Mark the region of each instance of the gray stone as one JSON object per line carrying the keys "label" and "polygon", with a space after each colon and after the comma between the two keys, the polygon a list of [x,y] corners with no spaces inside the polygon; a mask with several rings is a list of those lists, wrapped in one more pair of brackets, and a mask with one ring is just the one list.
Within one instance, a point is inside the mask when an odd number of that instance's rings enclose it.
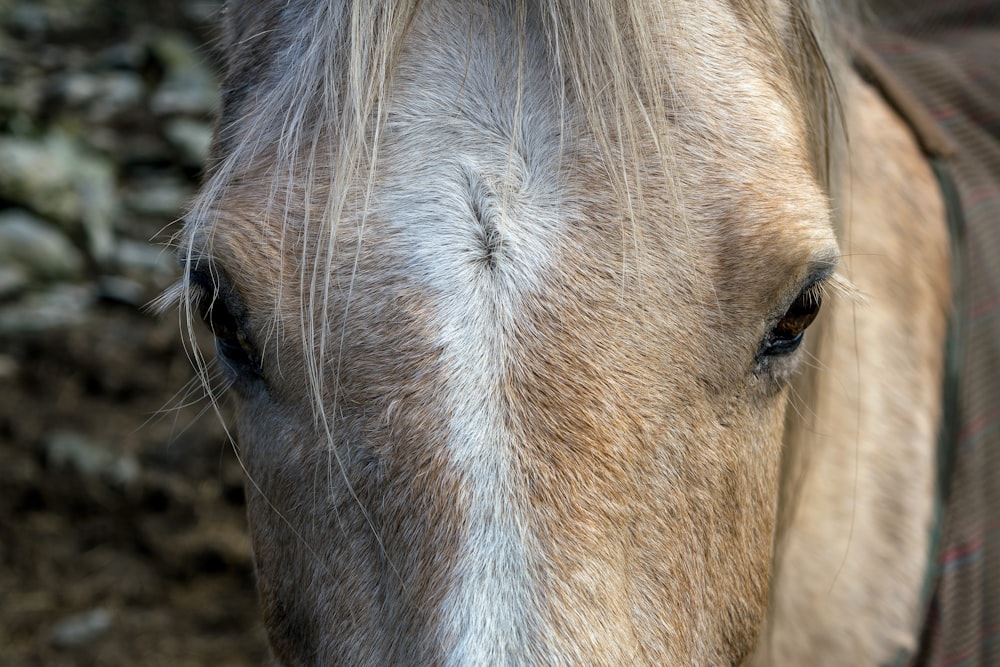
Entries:
{"label": "gray stone", "polygon": [[90,254],[101,263],[110,257],[114,245],[112,226],[117,206],[114,168],[110,161],[90,152],[63,133],[56,131],[37,141],[16,137],[0,137],[0,197],[23,205],[62,224],[71,230],[82,227],[87,238]]}
{"label": "gray stone", "polygon": [[100,73],[78,72],[65,73],[57,82],[54,90],[63,97],[67,103],[86,108],[88,117],[91,122],[101,122],[134,108],[140,104],[145,93],[145,83],[138,74],[128,71],[105,71]]}
{"label": "gray stone", "polygon": [[12,264],[8,265],[0,264],[0,301],[2,301],[16,297],[24,291],[30,283],[30,279],[26,270],[22,266]]}
{"label": "gray stone", "polygon": [[100,102],[109,109],[108,113],[118,113],[140,104],[145,91],[145,84],[142,78],[136,73],[127,71],[119,71],[117,72],[108,72],[104,74],[100,91],[101,95]]}
{"label": "gray stone", "polygon": [[49,23],[46,8],[39,3],[13,3],[3,11],[4,23],[23,31],[39,33],[45,30]]}
{"label": "gray stone", "polygon": [[65,431],[57,431],[49,435],[46,439],[45,446],[48,464],[54,468],[69,468],[87,477],[95,477],[112,464],[113,458],[112,454],[105,449],[94,446],[86,436],[75,432]]}
{"label": "gray stone", "polygon": [[43,221],[22,210],[10,209],[0,212],[0,265],[21,267],[29,276],[44,280],[76,279],[83,274],[85,263],[81,254],[62,233]]}
{"label": "gray stone", "polygon": [[0,23],[30,33],[38,33],[42,37],[48,31],[79,30],[87,25],[87,21],[92,21],[101,13],[93,11],[100,0],[37,0],[33,2],[0,2]]}
{"label": "gray stone", "polygon": [[190,184],[169,178],[160,178],[140,182],[136,187],[125,193],[124,202],[126,208],[136,213],[173,219],[179,218],[193,196],[194,190]]}
{"label": "gray stone", "polygon": [[118,276],[102,276],[98,281],[99,296],[103,299],[139,307],[143,305],[148,300],[144,286],[137,281]]}
{"label": "gray stone", "polygon": [[54,92],[61,96],[67,103],[78,105],[86,104],[99,95],[100,85],[100,76],[87,72],[68,72],[58,77],[54,85]]}
{"label": "gray stone", "polygon": [[19,373],[19,365],[16,359],[12,356],[0,354],[0,381],[8,380],[13,378]]}
{"label": "gray stone", "polygon": [[224,3],[219,0],[190,0],[182,4],[184,15],[192,20],[204,23],[211,23],[218,20],[220,11]]}
{"label": "gray stone", "polygon": [[196,121],[181,117],[170,121],[165,124],[164,131],[171,144],[178,148],[181,153],[185,166],[198,167],[203,165],[208,156],[212,135],[212,129],[209,123],[201,121]]}
{"label": "gray stone", "polygon": [[65,617],[53,625],[50,634],[51,643],[55,646],[61,648],[69,648],[81,646],[95,640],[110,629],[112,620],[111,615],[106,609],[96,608],[88,611]]}
{"label": "gray stone", "polygon": [[136,482],[140,475],[140,466],[133,456],[125,455],[117,455],[108,448],[92,441],[82,434],[70,431],[57,431],[48,435],[45,442],[46,455],[48,464],[54,468],[68,468],[85,477],[99,478],[117,485],[126,485]]}
{"label": "gray stone", "polygon": [[95,300],[95,296],[92,288],[63,284],[57,284],[48,290],[29,294],[17,302],[0,309],[0,334],[15,335],[23,335],[78,325],[86,321],[88,313]]}
{"label": "gray stone", "polygon": [[173,249],[162,245],[155,245],[127,239],[123,239],[119,242],[116,253],[116,259],[120,270],[122,274],[145,285],[161,289],[167,286],[180,273]]}
{"label": "gray stone", "polygon": [[219,101],[217,80],[213,72],[199,53],[199,49],[187,38],[175,33],[164,33],[157,38],[152,45],[153,52],[165,68],[165,78],[151,100],[153,112],[163,115],[182,113],[208,115],[217,111]]}

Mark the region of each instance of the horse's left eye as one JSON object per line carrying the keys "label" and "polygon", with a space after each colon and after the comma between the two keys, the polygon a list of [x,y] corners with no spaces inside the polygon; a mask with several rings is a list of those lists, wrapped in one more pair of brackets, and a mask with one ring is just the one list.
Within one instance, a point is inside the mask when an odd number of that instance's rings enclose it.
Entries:
{"label": "horse's left eye", "polygon": [[818,315],[821,305],[821,285],[814,283],[801,292],[782,317],[767,335],[761,353],[763,355],[788,355],[799,347],[805,331]]}
{"label": "horse's left eye", "polygon": [[198,313],[216,338],[216,348],[219,355],[234,371],[259,374],[259,365],[256,361],[253,347],[234,316],[226,305],[223,299],[218,296],[212,298],[205,296],[198,301]]}

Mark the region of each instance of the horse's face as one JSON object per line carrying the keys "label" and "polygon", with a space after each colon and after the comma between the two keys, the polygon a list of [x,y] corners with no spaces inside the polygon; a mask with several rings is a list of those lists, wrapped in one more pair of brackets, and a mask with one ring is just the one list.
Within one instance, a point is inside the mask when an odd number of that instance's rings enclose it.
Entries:
{"label": "horse's face", "polygon": [[[427,3],[409,25],[396,65],[373,180],[366,166],[347,178],[333,173],[340,155],[335,131],[295,147],[297,159],[281,162],[282,143],[256,136],[255,160],[189,222],[184,250],[192,299],[218,335],[220,363],[238,399],[239,452],[247,470],[249,514],[266,622],[277,658],[296,663],[663,664],[737,662],[750,649],[765,609],[788,376],[801,360],[796,339],[815,309],[813,295],[838,253],[794,98],[773,79],[771,64],[730,9],[675,14],[655,63],[673,72],[666,161],[646,144],[627,189],[614,186],[616,169],[572,95],[560,96],[546,39],[529,28],[520,43],[514,21],[465,4]],[[287,17],[275,8],[242,25],[237,15],[216,156],[224,160],[254,119],[256,97],[287,75],[279,51],[295,41]],[[333,236],[328,223],[331,181],[346,188]]]}

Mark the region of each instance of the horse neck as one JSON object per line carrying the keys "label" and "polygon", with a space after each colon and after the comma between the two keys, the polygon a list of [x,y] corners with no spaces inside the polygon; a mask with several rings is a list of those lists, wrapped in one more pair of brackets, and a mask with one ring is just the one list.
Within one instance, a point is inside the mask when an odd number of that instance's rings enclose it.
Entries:
{"label": "horse neck", "polygon": [[950,296],[948,243],[943,205],[935,178],[910,129],[876,92],[850,71],[842,88],[848,142],[840,171],[843,271],[860,292],[860,299],[835,303],[826,311],[810,350],[817,360],[796,385],[789,411],[779,529],[769,615],[754,664],[884,664],[902,648],[914,646],[933,517],[932,502],[945,330]]}

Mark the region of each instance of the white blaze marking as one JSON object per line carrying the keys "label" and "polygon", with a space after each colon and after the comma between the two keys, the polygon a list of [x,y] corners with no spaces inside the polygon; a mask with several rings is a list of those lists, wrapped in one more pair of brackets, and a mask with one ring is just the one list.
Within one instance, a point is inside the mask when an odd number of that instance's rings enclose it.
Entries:
{"label": "white blaze marking", "polygon": [[518,325],[521,295],[539,288],[543,267],[549,265],[560,225],[550,210],[531,206],[525,191],[512,196],[510,204],[518,213],[498,222],[502,242],[494,269],[485,263],[482,224],[473,213],[466,174],[456,164],[428,166],[425,161],[419,178],[406,168],[407,178],[385,189],[392,194],[381,202],[382,213],[400,236],[391,245],[405,253],[407,275],[422,286],[437,305],[432,316],[442,350],[448,394],[441,398],[451,418],[447,447],[454,469],[464,482],[462,496],[456,499],[465,518],[455,573],[440,611],[444,622],[440,636],[455,647],[445,660],[452,665],[487,665],[524,664],[538,626],[533,589],[534,555],[528,546],[532,541],[525,524],[525,495],[516,460],[519,443],[506,425],[509,416],[501,385],[509,359],[508,332]]}
{"label": "white blaze marking", "polygon": [[[419,285],[433,302],[432,324],[439,337],[447,391],[441,400],[450,419],[447,447],[453,474],[462,479],[462,496],[454,499],[465,518],[455,569],[441,608],[440,638],[452,648],[444,659],[450,665],[511,665],[528,663],[540,622],[533,575],[539,557],[527,521],[526,493],[518,468],[518,450],[523,446],[507,426],[511,417],[502,386],[511,359],[509,334],[519,326],[524,295],[544,290],[543,277],[554,263],[565,234],[565,203],[560,201],[558,97],[546,70],[533,79],[531,64],[525,66],[521,100],[498,80],[498,71],[510,71],[506,61],[466,55],[490,53],[502,59],[502,45],[519,43],[496,33],[516,27],[492,23],[479,31],[482,18],[463,14],[476,5],[456,2],[447,12],[428,14],[413,29],[413,34],[468,36],[471,43],[454,46],[431,38],[420,51],[420,58],[402,59],[393,94],[393,110],[384,161],[380,163],[379,209],[381,219],[391,225],[393,253],[403,257],[407,279]],[[499,238],[492,267],[486,260],[495,238],[486,233],[494,221]],[[509,207],[501,216],[490,192]],[[518,135],[518,150],[512,150],[511,135]],[[529,161],[519,151],[531,151]],[[484,231],[483,218],[492,217]]]}

